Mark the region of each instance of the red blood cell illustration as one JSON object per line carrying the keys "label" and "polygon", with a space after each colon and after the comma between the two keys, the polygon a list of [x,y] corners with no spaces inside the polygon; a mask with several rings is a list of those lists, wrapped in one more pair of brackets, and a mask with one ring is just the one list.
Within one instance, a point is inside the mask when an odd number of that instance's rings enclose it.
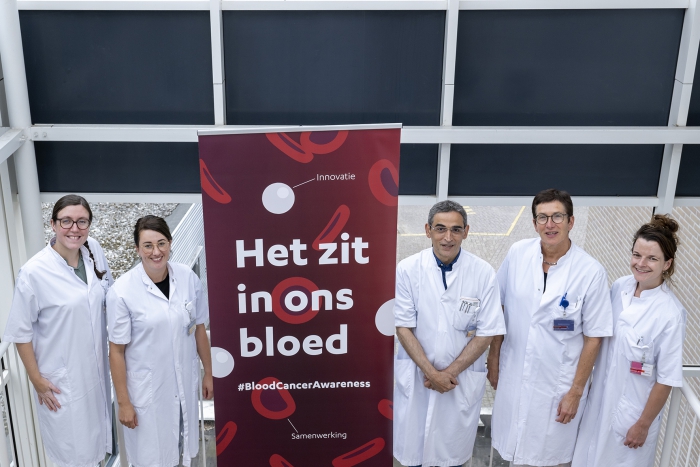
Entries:
{"label": "red blood cell illustration", "polygon": [[270,467],[293,467],[291,463],[290,463],[285,459],[281,456],[277,454],[273,454],[269,459]]}
{"label": "red blood cell illustration", "polygon": [[307,150],[285,133],[267,133],[266,136],[269,141],[282,152],[298,162],[305,163],[311,162],[314,156],[313,153]]}
{"label": "red blood cell illustration", "polygon": [[381,414],[388,419],[393,421],[393,401],[386,399],[382,399],[378,405],[378,409]]}
{"label": "red blood cell illustration", "polygon": [[231,196],[216,182],[211,173],[202,159],[200,159],[200,174],[202,189],[215,201],[222,204],[227,204],[232,200]]}
{"label": "red blood cell illustration", "polygon": [[398,171],[394,165],[387,159],[381,159],[374,164],[369,171],[368,180],[370,189],[375,198],[380,202],[388,206],[396,206],[398,203]]}
{"label": "red blood cell illustration", "polygon": [[344,143],[350,131],[345,130],[343,131],[329,131],[303,132],[300,137],[300,145],[306,150],[318,155],[328,154],[338,149]]}
{"label": "red blood cell illustration", "polygon": [[367,443],[347,453],[335,458],[332,462],[333,467],[352,467],[372,457],[381,452],[385,445],[385,442],[383,438],[375,438]]}
{"label": "red blood cell illustration", "polygon": [[276,420],[284,419],[292,415],[296,409],[296,405],[294,400],[288,390],[284,389],[282,384],[276,377],[266,377],[257,383],[255,388],[251,394],[251,402],[256,411],[265,418]]}
{"label": "red blood cell illustration", "polygon": [[318,251],[320,250],[319,244],[324,243],[333,243],[348,221],[350,214],[350,210],[348,206],[344,205],[340,205],[332,216],[327,224],[316,239],[314,241],[312,245],[313,248]]}
{"label": "red blood cell illustration", "polygon": [[227,447],[231,441],[234,437],[237,431],[237,425],[232,421],[228,421],[219,433],[216,438],[216,452],[217,456],[221,454]]}
{"label": "red blood cell illustration", "polygon": [[291,324],[301,324],[309,321],[317,315],[319,310],[312,310],[312,292],[319,289],[312,281],[302,277],[291,277],[280,282],[272,291],[272,308],[275,315],[284,322]]}

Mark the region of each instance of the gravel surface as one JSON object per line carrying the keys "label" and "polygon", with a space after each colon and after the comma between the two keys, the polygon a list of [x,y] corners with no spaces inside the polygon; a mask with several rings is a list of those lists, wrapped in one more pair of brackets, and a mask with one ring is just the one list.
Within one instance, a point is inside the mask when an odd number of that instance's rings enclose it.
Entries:
{"label": "gravel surface", "polygon": [[[176,207],[177,203],[162,203],[158,204],[152,203],[94,203],[90,204],[93,214],[93,222],[90,228],[90,236],[98,240],[103,248],[115,280],[122,274],[130,269],[137,257],[134,247],[133,236],[133,228],[138,218],[150,214],[165,217],[171,214]],[[53,203],[43,203],[42,208],[45,227],[45,239],[47,243],[54,235],[50,225],[50,221]]]}

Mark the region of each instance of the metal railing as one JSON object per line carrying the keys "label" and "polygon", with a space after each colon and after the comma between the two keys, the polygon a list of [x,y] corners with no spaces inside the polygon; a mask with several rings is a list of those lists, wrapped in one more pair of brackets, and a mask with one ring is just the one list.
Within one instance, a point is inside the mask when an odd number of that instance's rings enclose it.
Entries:
{"label": "metal railing", "polygon": [[[5,359],[4,357],[11,344],[10,342],[2,342],[0,345],[0,357],[4,360],[5,364],[0,377],[0,391],[5,395],[5,389],[8,383],[10,374],[9,365],[9,359]],[[5,436],[1,436],[0,443],[0,466],[4,467],[7,466],[12,467],[15,465],[13,457],[9,452],[7,440]],[[8,419],[8,425],[7,430],[11,445],[13,442],[13,431]],[[3,426],[0,432],[4,435],[5,430]],[[7,399],[5,399],[6,405],[7,407]]]}
{"label": "metal railing", "polygon": [[700,400],[693,389],[693,385],[690,380],[692,378],[696,384],[700,379],[700,367],[684,367],[684,376],[683,386],[672,390],[666,421],[666,428],[664,434],[659,467],[691,467],[700,467],[700,428],[699,424],[700,418]]}

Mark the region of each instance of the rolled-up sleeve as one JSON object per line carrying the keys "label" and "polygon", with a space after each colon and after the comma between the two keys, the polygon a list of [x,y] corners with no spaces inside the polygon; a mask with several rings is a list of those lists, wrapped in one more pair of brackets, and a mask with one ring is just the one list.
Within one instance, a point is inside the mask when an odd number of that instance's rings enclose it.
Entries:
{"label": "rolled-up sleeve", "polygon": [[403,264],[403,262],[398,264],[396,274],[395,298],[394,307],[395,327],[415,328],[417,320],[414,299],[411,289],[411,285],[409,276]]}
{"label": "rolled-up sleeve", "polygon": [[501,306],[499,285],[495,272],[491,271],[487,280],[485,288],[481,295],[481,299],[480,308],[477,320],[477,327],[476,336],[486,336],[505,335],[506,331],[505,322]]}
{"label": "rolled-up sleeve", "polygon": [[673,321],[669,322],[664,331],[660,334],[655,343],[657,351],[656,359],[657,371],[657,382],[668,386],[677,387],[681,387],[683,379],[683,371],[682,366],[684,333],[685,325],[681,316],[679,315]]}
{"label": "rolled-up sleeve", "polygon": [[31,286],[20,273],[16,285],[8,319],[3,337],[3,341],[19,343],[27,343],[33,341],[33,324],[38,320],[39,312],[39,305],[37,297]]}
{"label": "rolled-up sleeve", "polygon": [[114,288],[110,288],[107,294],[106,305],[106,310],[108,326],[108,333],[110,342],[117,344],[128,344],[131,340],[131,314],[122,297],[118,295]]}
{"label": "rolled-up sleeve", "polygon": [[602,269],[595,274],[588,288],[585,295],[582,311],[582,316],[583,334],[588,337],[603,337],[612,336],[613,326],[613,321],[612,308],[609,289],[607,283],[607,273]]}
{"label": "rolled-up sleeve", "polygon": [[206,292],[205,292],[200,279],[193,273],[194,277],[195,286],[196,304],[196,324],[207,324],[209,320],[209,316],[208,299]]}

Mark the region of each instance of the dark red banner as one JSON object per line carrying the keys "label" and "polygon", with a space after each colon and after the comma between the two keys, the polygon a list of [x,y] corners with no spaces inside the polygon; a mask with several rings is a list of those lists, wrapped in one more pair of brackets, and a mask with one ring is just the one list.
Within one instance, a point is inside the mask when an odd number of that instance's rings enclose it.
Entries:
{"label": "dark red banner", "polygon": [[310,467],[390,466],[392,461],[393,311],[397,216],[400,128],[306,131],[245,134],[199,134],[201,180],[203,197],[215,397],[218,466]]}

